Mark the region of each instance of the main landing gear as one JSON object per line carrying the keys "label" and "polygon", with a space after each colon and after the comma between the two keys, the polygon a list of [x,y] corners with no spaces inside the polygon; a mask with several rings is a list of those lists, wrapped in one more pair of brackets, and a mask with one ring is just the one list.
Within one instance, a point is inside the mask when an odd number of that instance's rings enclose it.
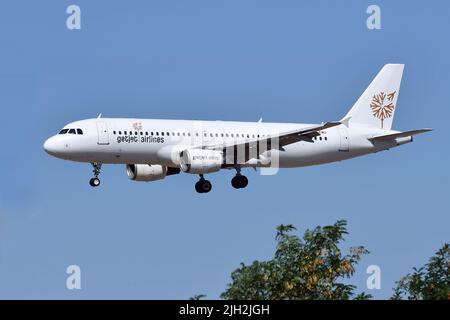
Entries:
{"label": "main landing gear", "polygon": [[195,190],[199,193],[207,193],[211,191],[212,187],[212,186],[211,182],[205,179],[203,175],[204,174],[200,174],[200,179],[195,185]]}
{"label": "main landing gear", "polygon": [[235,176],[235,177],[232,178],[231,183],[234,188],[239,189],[247,187],[248,183],[248,178],[240,173],[240,168],[236,168],[237,172]]}
{"label": "main landing gear", "polygon": [[94,187],[98,187],[100,184],[100,180],[98,177],[100,174],[102,164],[100,163],[92,163],[94,176],[95,177],[91,178],[89,182],[90,186]]}
{"label": "main landing gear", "polygon": [[[232,186],[236,189],[241,189],[247,187],[248,183],[248,178],[240,173],[240,168],[236,168],[237,174],[232,178],[231,182]],[[200,178],[199,180],[195,185],[195,190],[199,193],[207,193],[211,191],[212,187],[212,183],[204,178],[203,174],[200,174]]]}

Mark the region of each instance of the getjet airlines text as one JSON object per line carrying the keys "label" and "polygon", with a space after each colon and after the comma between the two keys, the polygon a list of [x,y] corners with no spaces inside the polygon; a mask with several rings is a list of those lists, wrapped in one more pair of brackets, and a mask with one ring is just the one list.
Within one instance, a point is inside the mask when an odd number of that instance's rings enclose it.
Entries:
{"label": "getjet airlines text", "polygon": [[118,136],[117,139],[117,143],[164,143],[164,137],[144,136],[139,137],[137,136]]}

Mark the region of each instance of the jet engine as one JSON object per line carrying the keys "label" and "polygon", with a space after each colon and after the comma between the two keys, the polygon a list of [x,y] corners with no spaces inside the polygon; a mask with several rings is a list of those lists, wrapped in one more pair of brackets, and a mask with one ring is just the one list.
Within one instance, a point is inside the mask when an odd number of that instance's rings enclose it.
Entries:
{"label": "jet engine", "polygon": [[128,164],[126,166],[127,174],[128,178],[134,181],[153,181],[160,180],[165,178],[167,174],[167,167],[159,165],[139,164]]}
{"label": "jet engine", "polygon": [[181,152],[180,157],[180,169],[184,172],[192,174],[204,174],[219,171],[222,166],[224,160],[221,152],[216,151],[212,150],[196,149],[189,149]]}

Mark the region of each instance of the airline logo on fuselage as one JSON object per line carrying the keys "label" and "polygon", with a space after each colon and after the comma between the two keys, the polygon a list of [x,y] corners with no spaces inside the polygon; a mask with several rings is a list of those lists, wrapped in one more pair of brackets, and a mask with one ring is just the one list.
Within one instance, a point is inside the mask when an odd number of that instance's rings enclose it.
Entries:
{"label": "airline logo on fuselage", "polygon": [[145,136],[143,136],[143,130],[142,132],[143,127],[141,122],[133,122],[132,126],[135,132],[134,136],[130,130],[129,135],[127,131],[124,132],[124,135],[119,135],[117,138],[117,143],[164,143],[165,141],[164,137],[154,136],[153,135],[149,136],[147,134],[147,131]]}
{"label": "airline logo on fuselage", "polygon": [[126,135],[120,135],[122,136],[117,136],[117,143],[164,143],[165,140],[164,137],[146,136]]}

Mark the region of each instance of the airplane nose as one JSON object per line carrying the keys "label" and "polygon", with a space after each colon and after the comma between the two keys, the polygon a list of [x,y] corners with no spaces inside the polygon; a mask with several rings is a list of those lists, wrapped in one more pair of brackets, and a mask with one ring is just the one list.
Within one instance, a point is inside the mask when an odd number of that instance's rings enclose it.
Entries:
{"label": "airplane nose", "polygon": [[58,147],[58,144],[55,138],[56,137],[49,137],[44,143],[43,147],[45,151],[49,154],[54,156],[55,155],[60,151]]}

